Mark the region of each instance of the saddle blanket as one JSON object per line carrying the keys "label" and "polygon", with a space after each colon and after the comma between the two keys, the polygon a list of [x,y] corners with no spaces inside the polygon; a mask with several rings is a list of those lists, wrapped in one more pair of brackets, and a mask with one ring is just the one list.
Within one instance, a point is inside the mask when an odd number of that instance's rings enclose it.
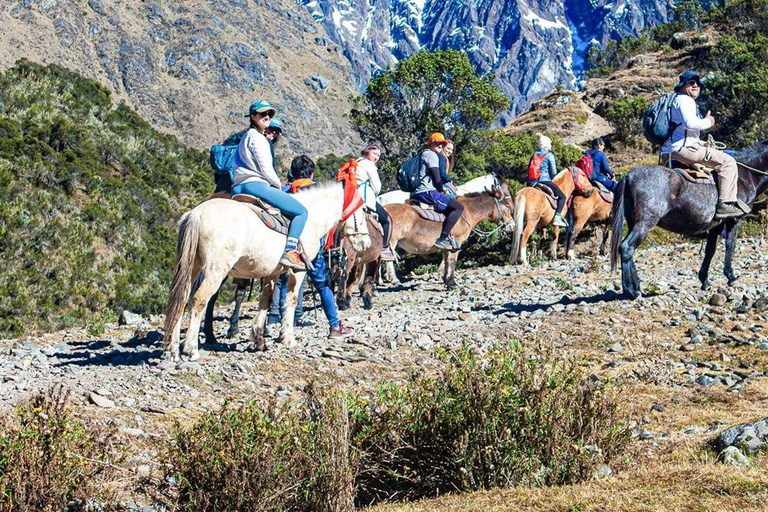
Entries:
{"label": "saddle blanket", "polygon": [[674,168],[673,171],[682,177],[682,178],[691,183],[698,184],[712,185],[712,186],[716,185],[716,179],[714,178],[715,174],[710,175],[707,177],[701,177],[693,176],[690,170],[684,169]]}
{"label": "saddle blanket", "polygon": [[274,208],[260,200],[247,194],[237,194],[230,197],[231,199],[239,202],[246,203],[254,212],[258,214],[261,220],[266,227],[281,234],[286,235],[288,231],[289,221],[281,214],[279,210]]}
{"label": "saddle blanket", "polygon": [[443,223],[446,216],[434,210],[429,210],[421,208],[417,206],[411,205],[418,213],[420,217],[428,221],[438,222]]}
{"label": "saddle blanket", "polygon": [[614,193],[609,190],[602,184],[598,182],[592,182],[592,184],[599,193],[603,200],[609,203],[613,203],[614,197]]}
{"label": "saddle blanket", "polygon": [[544,194],[550,205],[554,209],[556,209],[557,203],[556,197],[550,187],[538,183],[533,187],[544,193]]}
{"label": "saddle blanket", "polygon": [[383,237],[384,234],[383,228],[382,226],[375,215],[369,214],[368,212],[367,217],[370,222]]}

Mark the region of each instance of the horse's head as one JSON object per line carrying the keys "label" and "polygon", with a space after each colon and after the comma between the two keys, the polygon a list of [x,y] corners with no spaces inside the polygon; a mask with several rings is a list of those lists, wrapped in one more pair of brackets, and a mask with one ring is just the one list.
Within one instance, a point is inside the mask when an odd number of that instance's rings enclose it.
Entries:
{"label": "horse's head", "polygon": [[589,179],[586,175],[583,170],[578,167],[574,166],[572,169],[572,174],[574,178],[575,189],[575,193],[582,196],[586,197],[590,197],[594,191],[594,188],[591,183]]}
{"label": "horse's head", "polygon": [[500,221],[506,225],[505,231],[512,234],[515,226],[513,214],[514,206],[514,200],[509,190],[508,184],[504,178],[500,175],[494,175],[494,182],[490,192],[496,200]]}
{"label": "horse's head", "polygon": [[355,251],[359,252],[364,251],[371,246],[371,238],[368,230],[368,226],[365,213],[363,207],[359,207],[342,225],[342,233],[350,243]]}

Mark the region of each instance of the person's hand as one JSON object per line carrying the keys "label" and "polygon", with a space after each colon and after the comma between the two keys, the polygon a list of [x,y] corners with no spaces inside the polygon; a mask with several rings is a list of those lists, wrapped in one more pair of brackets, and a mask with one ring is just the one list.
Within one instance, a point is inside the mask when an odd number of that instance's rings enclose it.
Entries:
{"label": "person's hand", "polygon": [[714,126],[715,124],[715,120],[713,116],[711,115],[711,111],[707,111],[707,113],[705,117],[706,120],[707,118],[710,122],[710,127]]}

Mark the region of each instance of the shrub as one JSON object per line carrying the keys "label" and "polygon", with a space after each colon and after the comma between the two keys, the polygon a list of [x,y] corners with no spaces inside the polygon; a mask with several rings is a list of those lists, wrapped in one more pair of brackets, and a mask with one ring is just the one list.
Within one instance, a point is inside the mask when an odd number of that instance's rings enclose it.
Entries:
{"label": "shrub", "polygon": [[607,106],[603,114],[606,119],[616,128],[615,138],[631,146],[647,145],[646,140],[643,135],[642,120],[644,114],[650,105],[650,101],[642,97],[628,97],[616,101]]}
{"label": "shrub", "polygon": [[450,492],[522,485],[555,485],[575,483],[591,476],[597,464],[611,459],[622,451],[629,439],[628,427],[620,418],[617,399],[603,387],[584,382],[582,372],[576,361],[557,362],[549,358],[526,358],[517,348],[507,351],[495,349],[483,358],[466,348],[449,356],[448,367],[440,378],[417,376],[405,387],[390,386],[383,388],[366,409],[357,409],[352,445],[361,452],[356,483],[358,503],[364,504],[395,499],[412,499]]}
{"label": "shrub", "polygon": [[304,404],[293,410],[287,405],[279,408],[273,403],[265,410],[253,401],[238,407],[230,403],[222,411],[210,412],[189,429],[176,426],[164,457],[170,469],[166,479],[177,482],[177,487],[165,486],[163,490],[167,500],[174,502],[178,510],[203,511],[236,510],[286,510],[323,511],[349,510],[352,506],[352,477],[349,457],[346,406],[338,394],[318,393],[310,385]]}
{"label": "shrub", "polygon": [[188,429],[177,425],[162,456],[167,472],[162,490],[165,502],[176,510],[345,510],[358,505],[439,495],[448,492],[516,486],[571,484],[590,477],[598,464],[612,461],[625,447],[629,439],[628,428],[619,412],[617,396],[599,383],[586,382],[577,361],[556,361],[550,358],[526,358],[517,347],[510,350],[495,349],[483,357],[466,348],[447,357],[447,369],[437,378],[424,375],[414,376],[405,386],[383,385],[370,399],[357,394],[318,391],[314,384],[307,389],[304,400],[294,407],[261,407],[252,402],[209,413]]}
{"label": "shrub", "polygon": [[69,502],[72,509],[77,509],[95,498],[110,501],[113,497],[102,490],[104,480],[112,477],[110,461],[113,449],[111,432],[87,430],[82,424],[72,419],[67,405],[68,394],[61,386],[38,396],[16,410],[14,416],[3,418],[3,432],[0,436],[0,511],[18,510],[61,511]]}

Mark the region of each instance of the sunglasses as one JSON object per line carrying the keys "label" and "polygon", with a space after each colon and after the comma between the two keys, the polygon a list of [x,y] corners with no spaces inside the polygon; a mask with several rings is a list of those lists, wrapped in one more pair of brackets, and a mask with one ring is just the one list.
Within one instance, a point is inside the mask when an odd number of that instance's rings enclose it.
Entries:
{"label": "sunglasses", "polygon": [[698,81],[694,80],[690,80],[685,83],[686,86],[693,86],[700,87],[700,85]]}
{"label": "sunglasses", "polygon": [[274,117],[275,113],[276,112],[271,111],[268,111],[264,112],[259,112],[258,114],[262,117],[267,117],[271,118]]}

